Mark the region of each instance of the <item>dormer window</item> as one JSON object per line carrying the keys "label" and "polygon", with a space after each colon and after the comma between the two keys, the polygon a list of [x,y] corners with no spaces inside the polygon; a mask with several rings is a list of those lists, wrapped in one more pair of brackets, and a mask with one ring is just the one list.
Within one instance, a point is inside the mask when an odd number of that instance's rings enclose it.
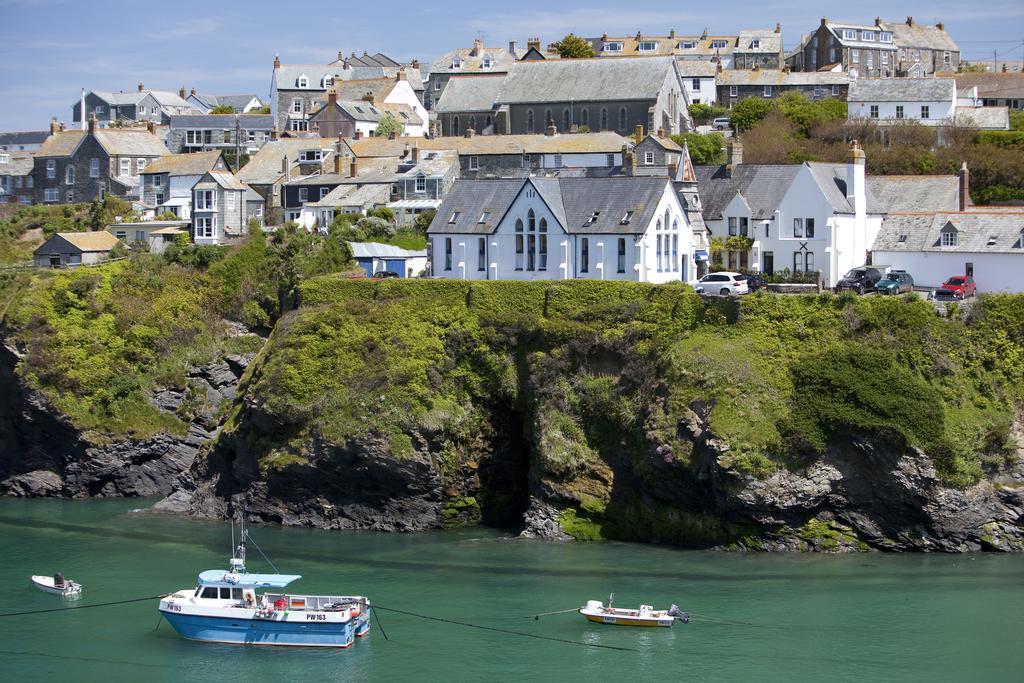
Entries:
{"label": "dormer window", "polygon": [[759,49],[760,47],[760,39],[753,39],[750,44],[751,49]]}
{"label": "dormer window", "polygon": [[296,87],[303,89],[308,88],[308,82],[309,84],[308,78],[305,74],[301,74],[296,80]]}
{"label": "dormer window", "polygon": [[856,40],[858,33],[855,29],[843,29],[842,34],[844,40]]}
{"label": "dormer window", "polygon": [[451,214],[451,215],[449,219],[448,224],[455,224],[457,221],[460,215],[460,211],[456,211]]}
{"label": "dormer window", "polygon": [[998,236],[989,236],[987,243],[987,246],[991,247],[996,245],[998,238]]}
{"label": "dormer window", "polygon": [[657,47],[657,43],[654,41],[641,41],[638,45],[638,50],[641,52],[651,52],[655,51]]}
{"label": "dormer window", "polygon": [[592,215],[587,220],[584,225],[590,225],[596,222],[600,215],[600,211],[594,211]]}
{"label": "dormer window", "polygon": [[623,44],[620,40],[615,42],[611,42],[605,43],[603,47],[603,51],[612,52],[621,52],[623,49]]}
{"label": "dormer window", "polygon": [[333,81],[331,75],[326,74],[321,78],[320,85],[321,89],[326,89],[332,86]]}
{"label": "dormer window", "polygon": [[627,210],[620,221],[620,225],[628,225],[630,222],[634,214],[634,210]]}
{"label": "dormer window", "polygon": [[302,150],[298,159],[302,162],[316,162],[322,160],[322,150]]}
{"label": "dormer window", "polygon": [[683,41],[678,44],[678,49],[695,49],[697,44],[696,41]]}
{"label": "dormer window", "polygon": [[455,57],[452,61],[451,66],[452,69],[461,69],[463,65],[462,61],[459,57]]}
{"label": "dormer window", "polygon": [[904,243],[907,241],[908,235],[906,234],[900,234],[898,238],[898,242],[900,243]]}
{"label": "dormer window", "polygon": [[478,223],[481,224],[487,223],[490,219],[491,215],[491,212],[486,210],[481,213]]}
{"label": "dormer window", "polygon": [[958,232],[951,222],[947,224],[940,233],[940,245],[943,247],[955,247],[959,246],[959,237]]}
{"label": "dormer window", "polygon": [[494,66],[494,62],[493,58],[489,55],[485,55],[482,61],[482,69],[490,69]]}
{"label": "dormer window", "polygon": [[1014,248],[1024,249],[1024,229],[1022,229],[1021,233],[1014,245]]}
{"label": "dormer window", "polygon": [[892,43],[892,32],[882,31],[879,35],[879,42],[886,43]]}
{"label": "dormer window", "polygon": [[711,43],[711,49],[723,49],[727,47],[727,40],[713,40]]}
{"label": "dormer window", "polygon": [[875,36],[872,31],[861,31],[861,40],[868,42],[874,42]]}

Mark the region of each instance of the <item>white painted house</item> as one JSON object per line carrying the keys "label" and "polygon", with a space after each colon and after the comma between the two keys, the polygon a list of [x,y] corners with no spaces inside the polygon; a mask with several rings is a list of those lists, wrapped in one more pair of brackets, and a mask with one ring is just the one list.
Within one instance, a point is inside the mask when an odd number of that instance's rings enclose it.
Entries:
{"label": "white painted house", "polygon": [[695,104],[699,103],[714,106],[717,102],[717,92],[716,79],[718,66],[716,62],[703,60],[685,59],[679,59],[677,64],[682,82],[690,103]]}
{"label": "white painted house", "polygon": [[675,185],[669,177],[620,176],[593,178],[539,178],[479,180],[458,180],[446,197],[428,231],[433,276],[477,280],[540,280],[586,278],[661,283],[677,281],[696,281],[695,242],[692,227]]}
{"label": "white painted house", "polygon": [[752,242],[749,250],[725,250],[722,264],[729,269],[758,271],[769,274],[786,270],[793,272],[821,272],[823,283],[832,288],[850,268],[866,264],[869,252],[881,226],[882,216],[867,186],[863,152],[855,142],[846,164],[808,162],[798,165],[742,165],[734,153],[732,167],[700,167],[697,172],[705,222],[712,235],[727,240],[731,237],[745,237]]}
{"label": "white painted house", "polygon": [[955,118],[958,95],[955,79],[950,78],[897,78],[893,79],[861,79],[850,82],[847,101],[849,119],[869,119],[884,123],[893,123],[901,121],[914,121],[923,125],[951,125]]}

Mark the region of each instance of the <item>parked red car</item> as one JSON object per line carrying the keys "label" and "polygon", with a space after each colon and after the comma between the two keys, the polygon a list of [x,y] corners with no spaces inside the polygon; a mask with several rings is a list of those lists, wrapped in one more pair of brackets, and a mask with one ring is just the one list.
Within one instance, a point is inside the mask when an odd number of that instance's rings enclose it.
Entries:
{"label": "parked red car", "polygon": [[975,282],[971,276],[954,276],[947,279],[940,288],[935,291],[935,299],[964,299],[976,295],[976,286]]}

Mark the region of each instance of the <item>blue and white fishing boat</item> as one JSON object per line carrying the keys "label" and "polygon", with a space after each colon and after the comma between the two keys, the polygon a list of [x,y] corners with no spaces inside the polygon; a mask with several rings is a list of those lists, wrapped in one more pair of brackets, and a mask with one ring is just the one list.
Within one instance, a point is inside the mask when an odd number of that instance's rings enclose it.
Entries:
{"label": "blue and white fishing boat", "polygon": [[230,562],[229,570],[209,570],[199,573],[197,587],[180,590],[161,599],[158,609],[179,635],[197,641],[232,644],[348,648],[354,643],[354,639],[369,633],[372,609],[368,598],[361,596],[326,595],[297,595],[284,592],[270,592],[266,589],[284,589],[301,575],[248,573],[245,567],[245,543],[247,533],[243,527],[240,541]]}

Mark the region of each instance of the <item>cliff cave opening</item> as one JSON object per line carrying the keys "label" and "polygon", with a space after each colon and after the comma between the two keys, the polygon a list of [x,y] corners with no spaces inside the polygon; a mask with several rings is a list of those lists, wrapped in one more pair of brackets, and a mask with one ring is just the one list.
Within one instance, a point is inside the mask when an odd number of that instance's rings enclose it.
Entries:
{"label": "cliff cave opening", "polygon": [[532,448],[525,435],[522,415],[516,409],[495,409],[493,421],[495,431],[493,451],[480,461],[477,473],[481,490],[477,497],[483,525],[504,529],[517,529],[522,526],[524,515],[529,505],[529,477]]}

